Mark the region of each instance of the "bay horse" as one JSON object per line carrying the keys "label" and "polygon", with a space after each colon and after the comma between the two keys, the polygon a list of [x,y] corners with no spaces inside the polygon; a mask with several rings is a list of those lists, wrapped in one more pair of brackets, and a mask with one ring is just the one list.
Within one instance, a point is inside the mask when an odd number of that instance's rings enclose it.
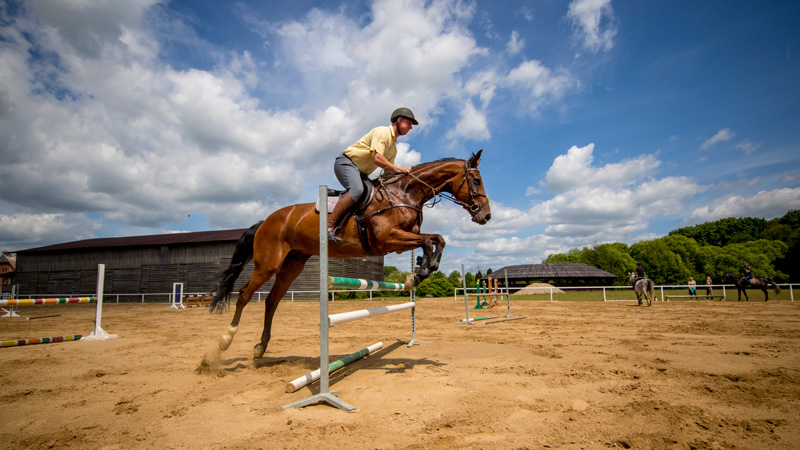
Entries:
{"label": "bay horse", "polygon": [[[438,269],[445,243],[441,235],[420,233],[423,205],[433,199],[433,205],[442,199],[450,200],[467,210],[475,223],[483,225],[491,219],[491,210],[478,167],[482,149],[467,160],[450,158],[417,165],[407,173],[398,174],[390,173],[371,181],[375,189],[375,195],[372,201],[362,212],[368,230],[367,239],[370,249],[364,249],[356,222],[351,216],[341,228],[342,243],[329,245],[329,257],[361,257],[405,252],[422,247],[423,255],[417,258],[417,270],[406,279],[405,287],[408,291]],[[220,312],[226,308],[234,283],[247,263],[252,259],[254,263],[253,273],[247,284],[240,289],[233,318],[225,334],[220,337],[219,348],[223,351],[228,349],[237,330],[243,310],[257,290],[275,275],[275,282],[265,301],[264,326],[260,342],[254,347],[254,359],[260,358],[265,352],[271,336],[272,320],[280,301],[312,255],[319,255],[319,217],[313,202],[288,206],[278,210],[246,231],[237,242],[229,267],[225,270],[212,298],[211,312]]]}
{"label": "bay horse", "polygon": [[655,286],[653,281],[648,278],[641,278],[634,283],[637,277],[636,273],[630,272],[629,275],[629,282],[633,287],[636,294],[639,306],[642,306],[642,297],[644,297],[648,306],[650,306],[655,296]]}
{"label": "bay horse", "polygon": [[741,301],[741,295],[744,293],[746,301],[750,301],[746,291],[748,287],[761,289],[765,296],[765,302],[768,301],[768,293],[767,288],[772,285],[777,296],[781,291],[780,287],[770,279],[766,278],[751,278],[747,286],[743,285],[743,279],[744,277],[727,273],[722,278],[722,282],[733,282],[737,289],[738,293],[738,297],[737,301]]}

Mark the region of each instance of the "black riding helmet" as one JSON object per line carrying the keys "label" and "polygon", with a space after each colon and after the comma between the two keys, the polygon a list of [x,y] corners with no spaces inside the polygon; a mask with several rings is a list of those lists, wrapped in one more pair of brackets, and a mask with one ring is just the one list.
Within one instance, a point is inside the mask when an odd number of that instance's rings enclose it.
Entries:
{"label": "black riding helmet", "polygon": [[391,123],[395,123],[399,117],[405,117],[411,120],[413,125],[418,125],[418,123],[414,116],[413,112],[409,108],[403,107],[395,109],[391,116]]}

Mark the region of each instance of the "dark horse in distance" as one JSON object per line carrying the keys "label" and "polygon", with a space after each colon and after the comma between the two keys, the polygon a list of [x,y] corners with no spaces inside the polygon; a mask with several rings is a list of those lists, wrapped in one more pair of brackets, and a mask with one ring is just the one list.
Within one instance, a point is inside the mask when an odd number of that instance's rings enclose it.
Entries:
{"label": "dark horse in distance", "polygon": [[[362,212],[368,233],[367,238],[371,253],[362,244],[356,222],[352,217],[342,226],[342,243],[329,246],[329,257],[365,257],[369,254],[384,255],[394,252],[400,253],[421,247],[424,254],[417,259],[418,268],[406,281],[406,290],[411,289],[438,269],[445,243],[441,235],[420,233],[423,205],[432,199],[448,199],[461,206],[471,214],[473,222],[483,225],[491,219],[491,210],[478,167],[482,150],[468,160],[446,159],[417,165],[407,174],[389,174],[372,181],[375,191],[374,199]],[[243,310],[257,290],[275,275],[275,282],[266,300],[264,326],[260,342],[254,347],[254,359],[263,356],[271,336],[272,320],[281,299],[287,291],[290,285],[301,272],[310,256],[319,254],[319,217],[313,202],[288,206],[278,210],[246,231],[237,242],[232,259],[216,289],[211,305],[211,311],[221,311],[225,309],[235,282],[247,262],[254,260],[254,270],[249,282],[240,290],[233,318],[225,334],[220,337],[219,346],[223,351],[228,348],[237,330]]]}
{"label": "dark horse in distance", "polygon": [[751,278],[747,286],[743,285],[743,277],[727,273],[722,277],[722,282],[733,282],[737,288],[738,294],[738,301],[741,301],[741,294],[744,293],[746,301],[750,301],[746,291],[747,288],[758,288],[765,294],[765,301],[768,301],[768,287],[773,286],[776,295],[780,293],[781,291],[780,287],[770,279],[766,278]]}

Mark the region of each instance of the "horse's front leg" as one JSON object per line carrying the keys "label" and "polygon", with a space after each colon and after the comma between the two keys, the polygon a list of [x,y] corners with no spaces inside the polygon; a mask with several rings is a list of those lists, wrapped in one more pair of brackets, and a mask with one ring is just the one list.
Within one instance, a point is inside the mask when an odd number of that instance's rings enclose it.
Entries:
{"label": "horse's front leg", "polygon": [[434,246],[433,254],[431,256],[430,267],[431,273],[439,270],[440,261],[443,254],[444,246],[445,248],[446,243],[444,239],[441,235],[433,234],[429,236]]}
{"label": "horse's front leg", "polygon": [[[389,228],[386,233],[376,236],[376,240],[379,244],[376,248],[377,252],[384,253],[394,252],[400,253],[418,248],[422,248],[423,252],[422,256],[418,257],[417,262],[418,266],[414,273],[409,275],[406,279],[405,284],[405,290],[411,290],[430,275],[431,271],[431,263],[434,256],[434,241],[444,243],[442,236],[421,234],[411,231],[407,231],[398,227]],[[438,260],[442,255],[437,255],[435,263],[438,269]],[[432,241],[431,237],[435,237]]]}
{"label": "horse's front leg", "polygon": [[[432,240],[425,235],[420,235],[422,238],[420,247],[423,249],[423,255],[419,256],[416,261],[417,267],[415,271],[407,277],[405,285],[407,290],[416,286],[423,281],[428,278],[433,271],[431,264],[432,260],[435,255],[433,252],[434,246]],[[435,262],[438,268],[438,261]]]}

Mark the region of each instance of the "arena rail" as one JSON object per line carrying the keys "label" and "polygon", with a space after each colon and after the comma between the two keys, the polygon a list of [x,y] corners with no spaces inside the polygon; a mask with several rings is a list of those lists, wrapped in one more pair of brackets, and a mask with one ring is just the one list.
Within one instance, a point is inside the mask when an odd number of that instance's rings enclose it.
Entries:
{"label": "arena rail", "polygon": [[[337,287],[337,281],[351,289],[357,286],[363,290],[403,290],[402,284],[328,276],[327,201],[327,186],[321,185],[319,189],[319,202],[320,288],[320,368],[289,383],[286,388],[288,394],[318,379],[320,383],[319,392],[309,397],[283,406],[283,409],[294,407],[299,408],[323,402],[348,412],[356,408],[338,398],[339,391],[330,392],[330,372],[353,362],[382,347],[380,342],[352,354],[329,365],[329,330],[334,324],[411,308],[412,337],[408,344],[408,348],[423,341],[416,340],[414,290],[410,291],[411,301],[407,303],[332,315],[328,315],[328,294],[329,286]],[[412,267],[414,259],[412,251]]]}

